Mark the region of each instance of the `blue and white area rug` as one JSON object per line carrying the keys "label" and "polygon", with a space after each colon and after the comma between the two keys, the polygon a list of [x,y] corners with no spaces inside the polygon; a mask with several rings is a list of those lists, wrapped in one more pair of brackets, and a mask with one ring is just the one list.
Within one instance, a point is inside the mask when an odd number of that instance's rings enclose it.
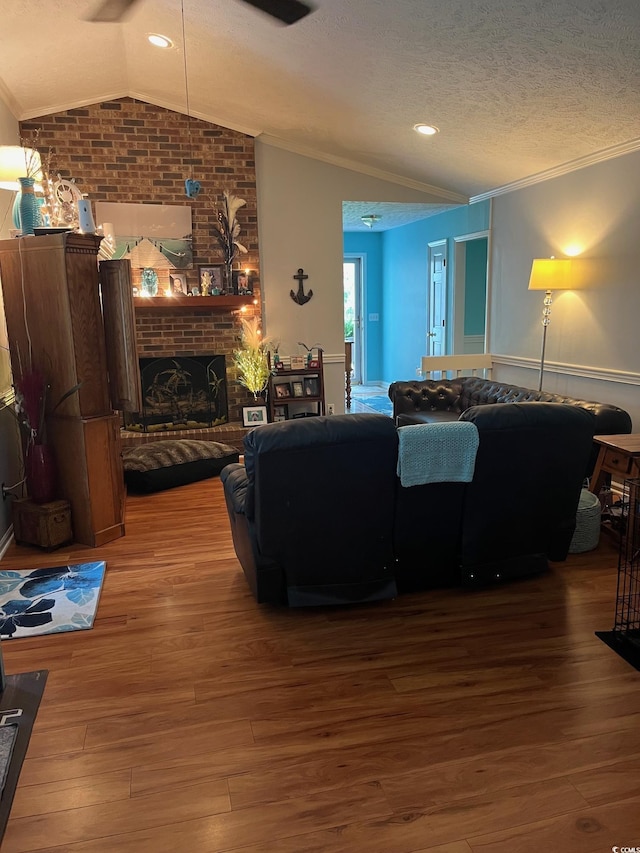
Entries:
{"label": "blue and white area rug", "polygon": [[370,397],[356,398],[363,404],[379,413],[391,416],[393,413],[393,403],[389,397],[384,395],[376,395]]}
{"label": "blue and white area rug", "polygon": [[88,629],[93,626],[106,566],[105,561],[27,570],[0,570],[0,638],[5,639],[37,636],[46,634]]}

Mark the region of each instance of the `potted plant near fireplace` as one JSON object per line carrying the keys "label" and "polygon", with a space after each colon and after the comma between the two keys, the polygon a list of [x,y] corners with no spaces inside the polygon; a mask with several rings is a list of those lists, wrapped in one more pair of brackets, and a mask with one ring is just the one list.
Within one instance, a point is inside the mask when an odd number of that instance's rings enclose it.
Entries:
{"label": "potted plant near fireplace", "polygon": [[262,336],[258,317],[241,318],[241,332],[239,348],[234,351],[233,356],[234,363],[238,370],[238,378],[240,383],[252,393],[254,404],[260,398],[264,399],[269,377],[269,368],[267,351],[271,339]]}

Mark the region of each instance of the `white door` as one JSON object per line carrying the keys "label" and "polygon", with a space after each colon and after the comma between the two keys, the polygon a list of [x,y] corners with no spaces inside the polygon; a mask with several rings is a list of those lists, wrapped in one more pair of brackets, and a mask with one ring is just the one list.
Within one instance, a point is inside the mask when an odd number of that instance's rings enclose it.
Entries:
{"label": "white door", "polygon": [[427,321],[427,341],[426,354],[430,356],[438,356],[446,354],[447,266],[447,240],[428,244],[428,293],[427,308],[428,312]]}
{"label": "white door", "polygon": [[344,256],[343,261],[344,313],[345,341],[352,341],[352,365],[353,369],[352,380],[353,384],[361,384],[363,380],[363,373],[362,366],[364,357],[362,311],[362,258],[358,256]]}

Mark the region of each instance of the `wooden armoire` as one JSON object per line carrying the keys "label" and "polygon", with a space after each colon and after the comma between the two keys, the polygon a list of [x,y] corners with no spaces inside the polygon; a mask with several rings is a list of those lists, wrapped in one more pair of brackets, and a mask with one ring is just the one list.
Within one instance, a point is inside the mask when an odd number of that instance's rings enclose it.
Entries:
{"label": "wooden armoire", "polygon": [[[70,501],[75,541],[91,546],[98,546],[124,535],[124,511],[125,491],[120,442],[120,416],[114,409],[114,393],[110,390],[106,340],[97,259],[101,237],[68,232],[41,236],[0,240],[0,280],[2,287],[13,376],[17,376],[28,364],[41,370],[50,386],[47,405],[47,436],[55,451],[58,472],[60,497]],[[54,406],[66,392],[80,382],[80,387],[52,412]],[[129,324],[133,323],[132,303]]]}

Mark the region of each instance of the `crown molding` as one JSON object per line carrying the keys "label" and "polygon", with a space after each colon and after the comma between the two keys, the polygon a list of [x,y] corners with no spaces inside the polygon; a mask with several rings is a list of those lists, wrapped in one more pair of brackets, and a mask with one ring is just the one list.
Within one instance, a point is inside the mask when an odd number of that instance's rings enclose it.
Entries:
{"label": "crown molding", "polygon": [[[20,115],[18,120],[23,121],[51,114],[84,107],[94,104],[117,100],[126,97],[169,110],[187,116],[184,104],[179,104],[153,96],[147,93],[132,90],[126,91],[119,90],[90,98],[58,104],[48,109],[44,114],[41,109],[27,112]],[[231,122],[227,119],[215,116],[191,109],[189,116],[195,118],[224,127],[255,138],[260,132],[258,129],[241,125]]]}
{"label": "crown molding", "polygon": [[[549,361],[545,360],[544,369],[545,373],[553,373],[616,383],[640,386],[640,373],[628,371],[621,371],[591,366]],[[538,371],[540,367],[540,359],[504,355],[491,353],[493,364],[499,364]]]}
{"label": "crown molding", "polygon": [[527,177],[493,189],[469,198],[469,203],[481,201],[544,182],[563,175],[640,150],[640,138],[637,138],[559,165]]}
{"label": "crown molding", "polygon": [[438,200],[444,200],[459,204],[467,204],[471,201],[467,196],[448,190],[378,169],[341,157],[314,150],[314,149],[267,134],[260,134],[257,139],[264,144],[335,166],[422,192],[436,195]]}

